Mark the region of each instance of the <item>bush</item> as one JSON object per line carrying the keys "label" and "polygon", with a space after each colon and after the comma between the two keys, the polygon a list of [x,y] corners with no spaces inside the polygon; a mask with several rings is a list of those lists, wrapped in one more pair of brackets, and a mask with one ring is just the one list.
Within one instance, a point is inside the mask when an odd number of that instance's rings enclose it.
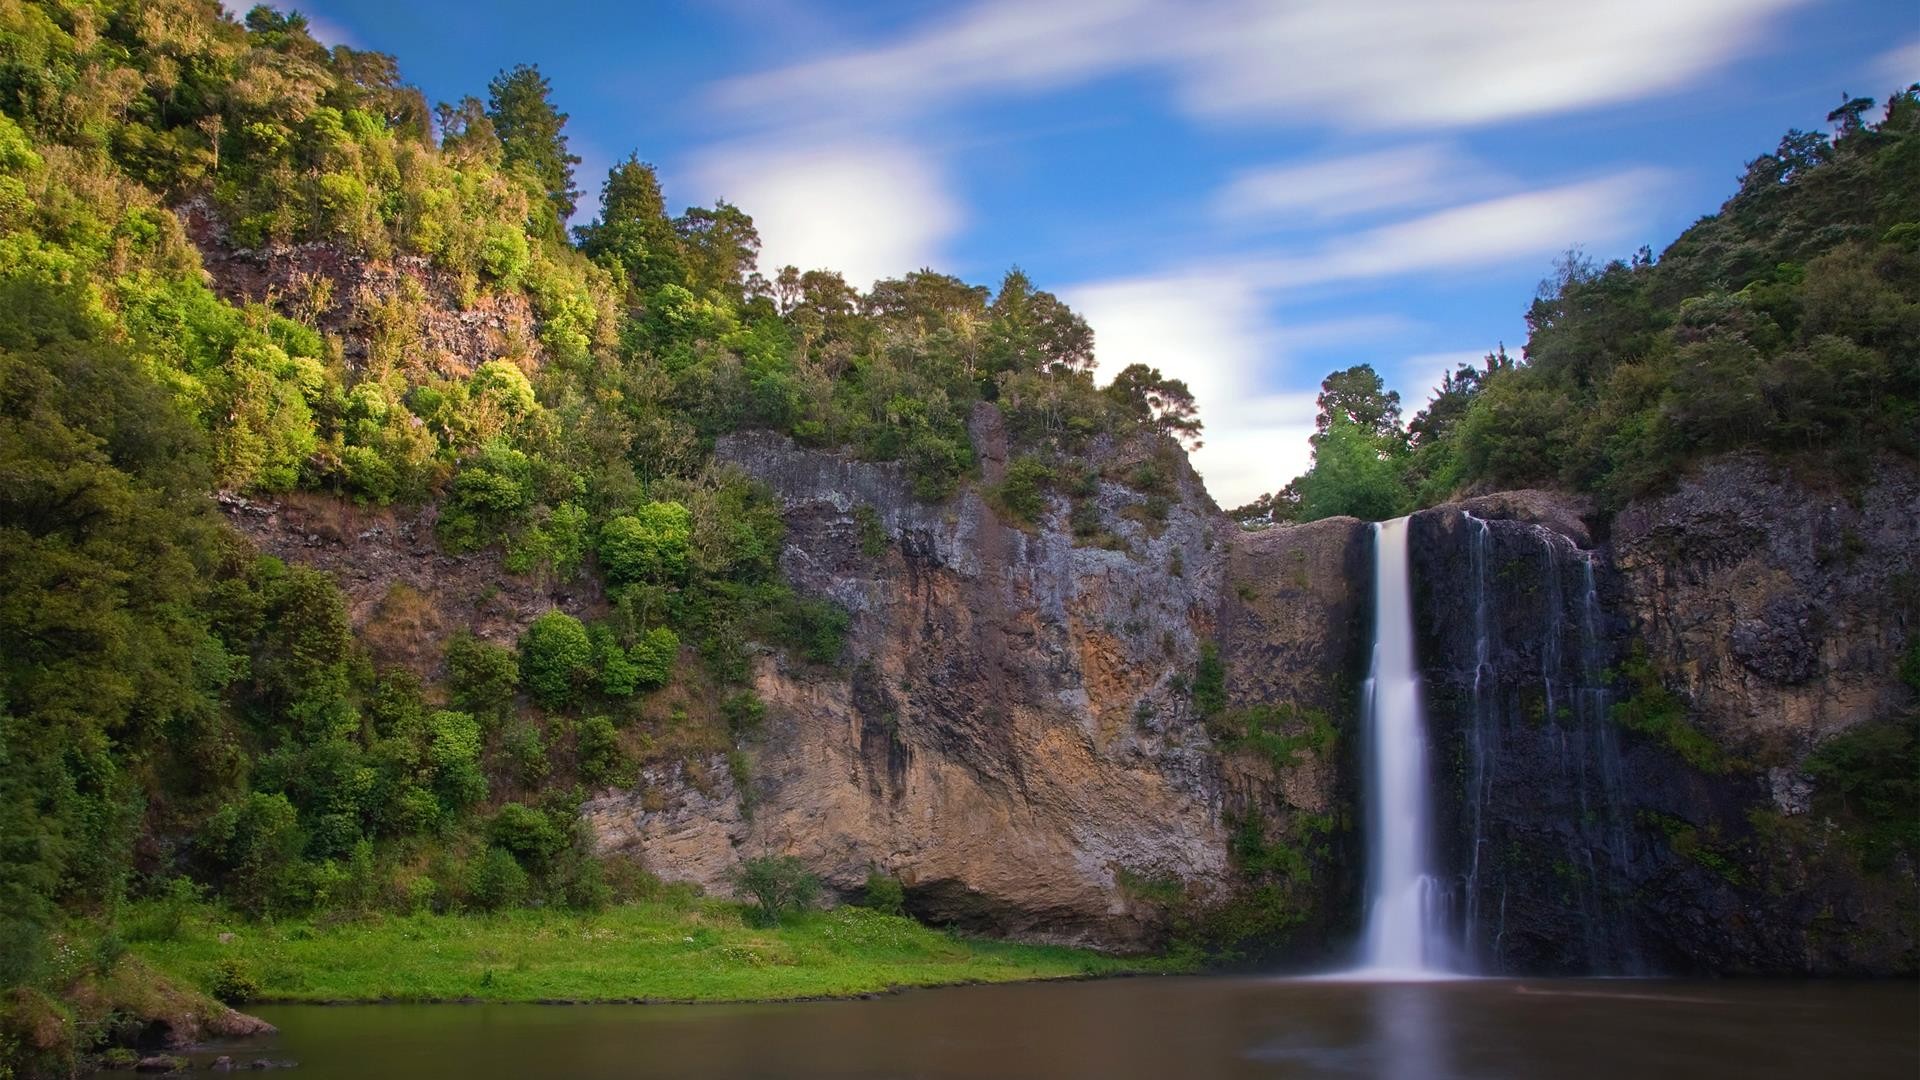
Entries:
{"label": "bush", "polygon": [[239,957],[225,957],[217,962],[207,991],[217,999],[230,1005],[243,1004],[258,996],[261,988],[246,962]]}
{"label": "bush", "polygon": [[594,785],[618,782],[624,776],[625,756],[619,741],[618,732],[611,719],[605,716],[593,716],[581,720],[576,727],[576,757],[578,772],[582,781]]}
{"label": "bush", "polygon": [[467,713],[443,710],[433,713],[428,722],[431,738],[428,757],[433,769],[435,790],[447,807],[457,810],[486,798],[488,784],[480,766],[482,741],[478,723]]}
{"label": "bush", "polygon": [[599,551],[602,567],[609,584],[668,583],[684,579],[687,570],[692,536],[692,517],[687,507],[677,502],[651,502],[640,508],[635,514],[615,517],[603,527]]}
{"label": "bush", "polygon": [[751,916],[760,925],[775,925],[788,914],[810,909],[819,895],[820,882],[797,857],[764,855],[742,861],[729,873],[729,880],[738,894],[743,894],[753,901]]}
{"label": "bush", "polygon": [[861,906],[886,914],[905,915],[905,896],[903,884],[896,878],[877,869],[870,871],[866,881]]}
{"label": "bush", "polygon": [[579,688],[593,676],[594,650],[588,631],[579,620],[559,610],[552,610],[536,619],[520,639],[520,673],[528,690],[542,705],[553,709],[564,708],[576,699]]}
{"label": "bush", "polygon": [[508,803],[500,808],[488,826],[488,836],[494,846],[509,852],[525,867],[537,873],[541,872],[559,852],[565,849],[570,838],[556,826],[548,815],[533,807],[520,803]]}
{"label": "bush", "polygon": [[464,629],[449,641],[446,654],[449,688],[453,691],[454,703],[463,709],[482,716],[495,717],[503,713],[511,706],[520,678],[518,662],[511,650],[479,639]]}
{"label": "bush", "polygon": [[1007,514],[1016,521],[1028,524],[1035,524],[1047,507],[1046,491],[1055,479],[1055,471],[1043,461],[1033,456],[1025,456],[1015,461],[1009,466],[1004,479],[995,492],[996,500]]}
{"label": "bush", "polygon": [[467,878],[467,896],[469,905],[478,911],[493,912],[519,906],[525,901],[529,888],[529,877],[516,858],[509,852],[497,847],[489,847],[486,852],[469,864]]}

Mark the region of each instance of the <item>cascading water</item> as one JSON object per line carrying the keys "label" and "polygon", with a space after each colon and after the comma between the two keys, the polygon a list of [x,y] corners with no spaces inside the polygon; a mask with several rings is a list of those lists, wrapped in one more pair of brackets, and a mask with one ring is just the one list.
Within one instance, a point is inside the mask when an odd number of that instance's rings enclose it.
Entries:
{"label": "cascading water", "polygon": [[1366,803],[1370,854],[1365,932],[1361,962],[1362,973],[1390,977],[1431,977],[1448,973],[1443,961],[1445,926],[1436,909],[1439,894],[1433,872],[1426,732],[1415,652],[1407,517],[1374,525],[1376,587],[1372,662],[1364,688],[1365,730],[1369,748]]}

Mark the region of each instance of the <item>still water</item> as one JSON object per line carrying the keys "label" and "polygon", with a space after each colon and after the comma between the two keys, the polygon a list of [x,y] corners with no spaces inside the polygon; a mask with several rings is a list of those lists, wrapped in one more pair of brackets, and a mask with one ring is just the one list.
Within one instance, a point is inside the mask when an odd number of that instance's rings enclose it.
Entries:
{"label": "still water", "polygon": [[281,1033],[261,1042],[222,1047],[242,1068],[255,1057],[296,1060],[296,1080],[536,1077],[1317,1077],[1671,1077],[1752,1079],[1766,1077],[1920,1078],[1920,984],[1570,980],[1485,980],[1392,984],[1196,977],[970,987],[911,992],[872,1000],[741,1006],[278,1006],[258,1009]]}

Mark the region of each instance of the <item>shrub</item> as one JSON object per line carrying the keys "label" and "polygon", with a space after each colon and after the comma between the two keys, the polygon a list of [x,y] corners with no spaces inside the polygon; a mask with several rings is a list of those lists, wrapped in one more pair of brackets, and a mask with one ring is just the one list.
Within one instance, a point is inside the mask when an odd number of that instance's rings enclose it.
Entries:
{"label": "shrub", "polygon": [[650,502],[633,514],[615,517],[603,527],[599,552],[603,570],[610,584],[665,583],[681,580],[686,574],[691,547],[692,517],[687,507],[677,502]]}
{"label": "shrub", "polygon": [[820,882],[797,857],[765,855],[744,860],[735,866],[728,877],[737,893],[752,898],[752,919],[762,925],[775,925],[788,914],[811,909],[820,891]]}
{"label": "shrub", "polygon": [[555,825],[548,815],[535,808],[522,803],[508,803],[498,810],[488,826],[488,836],[494,846],[509,852],[526,867],[536,872],[543,870],[557,854],[567,846],[568,836]]}
{"label": "shrub", "polygon": [[261,987],[243,958],[225,956],[216,963],[207,991],[217,999],[231,1005],[243,1004],[258,996]]}
{"label": "shrub", "polygon": [[1043,461],[1033,456],[1024,456],[1015,461],[1008,467],[1005,478],[995,491],[996,500],[1007,514],[1017,521],[1029,524],[1035,523],[1046,509],[1046,490],[1055,480],[1055,471]]}
{"label": "shrub", "polygon": [[870,870],[865,886],[861,905],[884,914],[901,915],[905,914],[905,896],[903,884],[896,878],[877,869]]}
{"label": "shrub", "polygon": [[549,708],[563,708],[575,700],[578,690],[593,674],[594,650],[588,631],[579,620],[559,610],[551,610],[534,621],[520,639],[520,674],[527,688],[539,702]]}
{"label": "shrub", "polygon": [[489,847],[484,853],[469,864],[467,878],[467,897],[470,905],[479,911],[492,912],[519,906],[525,901],[529,888],[529,876],[512,853],[497,847]]}
{"label": "shrub", "polygon": [[1225,669],[1216,644],[1211,641],[1202,645],[1191,688],[1191,700],[1195,712],[1203,718],[1211,717],[1221,712],[1226,707]]}
{"label": "shrub", "polygon": [[520,674],[518,662],[511,650],[482,640],[463,630],[449,642],[446,654],[449,687],[453,693],[454,703],[463,709],[482,716],[494,717],[504,713],[511,705],[519,684]]}
{"label": "shrub", "polygon": [[624,774],[625,756],[618,737],[618,732],[611,719],[605,716],[592,716],[581,720],[576,727],[576,760],[580,779],[590,784],[616,783]]}
{"label": "shrub", "polygon": [[443,710],[430,715],[428,722],[431,738],[428,759],[433,768],[435,790],[447,807],[457,809],[478,802],[487,795],[487,781],[480,767],[482,744],[480,729],[473,717],[466,713]]}
{"label": "shrub", "polygon": [[517,780],[525,787],[535,787],[549,775],[550,767],[545,738],[540,728],[536,724],[522,723],[513,727],[505,736],[502,748],[509,762],[513,765]]}

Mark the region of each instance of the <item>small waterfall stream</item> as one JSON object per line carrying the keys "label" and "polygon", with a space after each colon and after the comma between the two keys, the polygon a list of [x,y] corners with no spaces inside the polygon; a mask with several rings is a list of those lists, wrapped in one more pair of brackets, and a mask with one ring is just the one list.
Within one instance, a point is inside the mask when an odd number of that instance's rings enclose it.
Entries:
{"label": "small waterfall stream", "polygon": [[1374,524],[1376,585],[1371,668],[1364,687],[1365,728],[1369,749],[1366,802],[1370,859],[1367,886],[1366,924],[1361,959],[1362,974],[1396,977],[1429,977],[1446,973],[1445,921],[1435,911],[1439,893],[1434,872],[1426,729],[1415,652],[1407,517]]}

